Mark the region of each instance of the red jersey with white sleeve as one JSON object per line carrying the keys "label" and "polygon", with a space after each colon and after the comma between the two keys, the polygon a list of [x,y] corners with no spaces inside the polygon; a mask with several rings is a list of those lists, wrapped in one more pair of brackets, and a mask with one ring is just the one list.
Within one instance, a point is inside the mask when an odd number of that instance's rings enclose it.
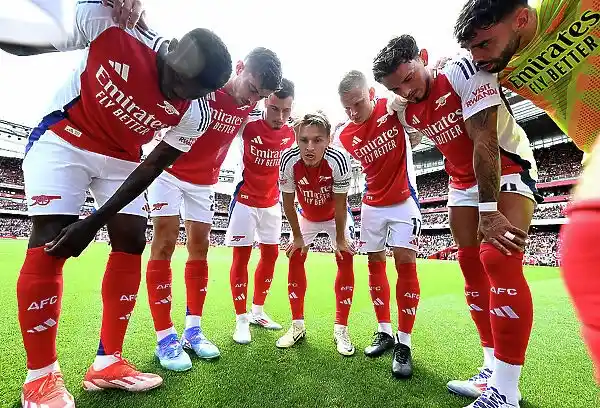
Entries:
{"label": "red jersey with white sleeve", "polygon": [[513,174],[527,171],[532,179],[537,179],[537,169],[527,137],[523,129],[518,125],[501,97],[500,88],[495,75],[478,70],[469,57],[457,57],[440,72],[434,70],[429,96],[421,102],[407,104],[401,121],[416,129],[432,140],[444,156],[446,170],[450,177],[450,185],[455,189],[465,190],[477,184],[473,164],[473,143],[466,131],[465,121],[486,108],[497,106],[497,131],[501,157],[501,175]]}
{"label": "red jersey with white sleeve", "polygon": [[374,109],[369,119],[360,125],[349,121],[338,127],[334,139],[339,144],[356,159],[361,163],[366,177],[366,190],[363,196],[363,203],[376,207],[393,205],[404,201],[412,196],[417,200],[416,177],[412,161],[412,152],[408,138],[403,126],[396,115],[388,115],[386,105],[387,99],[381,98],[376,101]]}
{"label": "red jersey with white sleeve", "polygon": [[61,43],[52,44],[60,51],[87,48],[85,57],[67,82],[56,95],[49,113],[31,133],[27,149],[49,129],[71,144],[85,150],[128,161],[140,161],[141,146],[150,141],[157,132],[167,128],[163,140],[176,149],[187,152],[196,139],[204,133],[210,124],[210,113],[208,104],[205,99],[191,102],[187,100],[166,100],[159,87],[159,77],[156,60],[159,48],[165,40],[152,31],[141,29],[138,25],[134,29],[121,30],[112,20],[112,10],[102,5],[101,1],[77,2],[75,17],[75,25],[72,35]]}
{"label": "red jersey with white sleeve", "polygon": [[333,219],[335,215],[334,193],[348,193],[350,187],[351,173],[351,160],[347,153],[332,147],[327,147],[323,159],[317,167],[307,167],[301,158],[299,147],[294,147],[284,152],[281,159],[279,182],[280,190],[284,193],[292,193],[297,192],[297,197],[301,210],[300,214],[309,221],[316,222],[321,222]]}
{"label": "red jersey with white sleeve", "polygon": [[189,152],[178,159],[167,171],[180,180],[197,185],[213,185],[217,183],[220,169],[226,157],[230,146],[245,121],[248,117],[254,106],[238,106],[234,98],[222,88],[206,96],[209,104],[212,117],[212,121],[209,128],[206,132],[206,136],[197,141]]}
{"label": "red jersey with white sleeve", "polygon": [[242,180],[236,188],[236,201],[255,208],[266,208],[274,206],[279,202],[280,194],[278,183],[280,161],[282,152],[292,146],[295,141],[295,135],[292,127],[288,123],[279,129],[273,129],[266,123],[264,111],[254,110],[249,116],[247,122],[241,130],[242,162],[243,167],[242,174]]}

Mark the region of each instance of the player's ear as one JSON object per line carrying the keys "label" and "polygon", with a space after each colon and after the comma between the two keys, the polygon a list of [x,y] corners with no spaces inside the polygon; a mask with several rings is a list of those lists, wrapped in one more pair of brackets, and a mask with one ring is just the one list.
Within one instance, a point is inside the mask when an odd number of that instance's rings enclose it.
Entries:
{"label": "player's ear", "polygon": [[528,24],[529,23],[530,15],[529,9],[527,7],[523,7],[515,13],[515,17],[513,21],[513,29],[520,30],[524,29]]}
{"label": "player's ear", "polygon": [[429,55],[428,57],[428,52],[426,49],[422,49],[419,53],[419,57],[423,62],[426,67],[428,65],[428,61]]}
{"label": "player's ear", "polygon": [[237,62],[236,67],[236,75],[240,75],[243,70],[245,66],[243,62],[241,60]]}
{"label": "player's ear", "polygon": [[374,100],[375,96],[375,89],[372,87],[370,87],[369,90],[369,100],[372,101]]}

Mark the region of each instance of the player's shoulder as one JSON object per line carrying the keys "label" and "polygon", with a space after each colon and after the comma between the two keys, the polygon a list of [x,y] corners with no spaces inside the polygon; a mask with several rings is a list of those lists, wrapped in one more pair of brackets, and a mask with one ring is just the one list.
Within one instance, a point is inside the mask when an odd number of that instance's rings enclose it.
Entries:
{"label": "player's shoulder", "polygon": [[345,121],[337,124],[334,131],[333,140],[333,144],[340,144],[344,146],[345,139],[351,136],[356,130],[356,125],[350,120],[348,119]]}
{"label": "player's shoulder", "polygon": [[287,149],[283,151],[281,155],[280,166],[282,169],[293,165],[300,160],[300,150],[298,146],[294,146]]}
{"label": "player's shoulder", "polygon": [[[101,0],[83,0],[77,1],[75,14],[78,27],[88,27],[86,33],[90,42],[95,40],[101,34],[107,30],[113,28],[119,28],[113,31],[119,35],[129,35],[145,45],[154,51],[158,51],[159,48],[166,39],[155,31],[147,27],[143,27],[139,24],[132,28],[120,29],[113,20],[112,15],[112,9],[114,6],[114,0],[109,0],[105,2]],[[98,24],[88,24],[89,22],[104,20],[106,23]]]}
{"label": "player's shoulder", "polygon": [[464,53],[460,53],[446,63],[441,72],[452,82],[463,82],[467,81],[477,74],[479,71],[472,58],[469,54]]}
{"label": "player's shoulder", "polygon": [[248,115],[248,123],[257,122],[262,120],[265,118],[265,114],[263,110],[254,108]]}
{"label": "player's shoulder", "polygon": [[351,160],[349,155],[346,151],[335,146],[330,145],[326,148],[324,156],[332,168],[337,168],[340,174],[345,174],[351,170]]}

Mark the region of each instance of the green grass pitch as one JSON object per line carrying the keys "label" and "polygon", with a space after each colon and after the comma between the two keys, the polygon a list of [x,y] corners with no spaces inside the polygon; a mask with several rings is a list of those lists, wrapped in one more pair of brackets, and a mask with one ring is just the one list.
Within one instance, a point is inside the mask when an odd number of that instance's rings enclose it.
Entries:
{"label": "green grass pitch", "polygon": [[[421,282],[421,299],[413,336],[414,378],[405,382],[391,377],[391,353],[375,360],[366,358],[361,350],[370,343],[376,323],[368,291],[366,257],[357,257],[355,263],[355,293],[349,323],[351,337],[357,349],[356,355],[347,359],[336,352],[332,339],[335,304],[333,287],[335,268],[334,255],[311,253],[307,262],[308,284],[305,312],[307,338],[292,349],[280,350],[275,347],[276,339],[284,333],[252,328],[252,344],[244,346],[233,343],[234,315],[229,286],[230,249],[211,249],[209,254],[210,278],[208,295],[203,320],[204,331],[220,348],[222,357],[213,363],[193,358],[194,368],[185,374],[164,371],[153,355],[155,338],[143,279],[137,304],[126,338],[124,355],[140,369],[158,373],[164,377],[164,386],[143,395],[120,392],[84,393],[80,384],[86,370],[93,360],[98,342],[101,307],[100,286],[109,246],[99,243],[91,246],[80,258],[69,261],[65,266],[63,306],[58,339],[59,359],[70,391],[75,395],[77,407],[289,407],[463,407],[471,401],[448,394],[444,385],[449,379],[470,377],[482,361],[478,339],[463,297],[463,281],[457,262],[419,261],[418,270]],[[556,268],[529,267],[526,273],[534,296],[535,320],[521,387],[524,398],[523,408],[570,408],[599,407],[598,389],[593,382],[592,366],[579,335],[579,326]],[[26,247],[25,241],[0,241],[0,258],[3,264],[0,291],[0,407],[19,407],[20,387],[25,375],[25,360],[17,318],[15,285]],[[287,330],[290,316],[287,294],[287,260],[281,252],[272,287],[265,310]],[[173,319],[180,333],[184,323],[185,299],[183,268],[186,258],[185,248],[178,248],[173,260]],[[396,281],[392,262],[387,263],[393,293]],[[251,278],[258,256],[255,250],[250,264]],[[397,310],[393,301],[393,322]]]}

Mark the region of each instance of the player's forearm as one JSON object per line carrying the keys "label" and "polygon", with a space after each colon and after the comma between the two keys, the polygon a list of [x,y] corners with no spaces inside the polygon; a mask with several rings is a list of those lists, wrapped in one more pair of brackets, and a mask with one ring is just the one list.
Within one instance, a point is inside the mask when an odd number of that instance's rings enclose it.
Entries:
{"label": "player's forearm", "polygon": [[145,191],[150,185],[162,172],[166,168],[172,164],[182,153],[165,142],[161,142],[156,147],[140,165],[131,173],[119,188],[108,201],[93,214],[89,216],[91,221],[93,221],[99,228],[106,224],[110,218],[116,214],[124,207]]}
{"label": "player's forearm", "polygon": [[497,135],[497,107],[492,107],[483,110],[474,115],[465,122],[468,133],[474,144],[473,162],[474,170],[478,185],[480,203],[487,202],[497,202],[499,194],[501,173],[500,168],[500,156]]}
{"label": "player's forearm", "polygon": [[345,225],[346,227],[348,213],[347,208],[347,194],[338,194],[334,194],[335,210],[336,239],[339,243],[345,239]]}
{"label": "player's forearm", "polygon": [[295,208],[294,201],[295,195],[292,193],[283,193],[283,207],[284,213],[287,219],[292,231],[294,237],[302,236],[301,234],[298,217]]}

